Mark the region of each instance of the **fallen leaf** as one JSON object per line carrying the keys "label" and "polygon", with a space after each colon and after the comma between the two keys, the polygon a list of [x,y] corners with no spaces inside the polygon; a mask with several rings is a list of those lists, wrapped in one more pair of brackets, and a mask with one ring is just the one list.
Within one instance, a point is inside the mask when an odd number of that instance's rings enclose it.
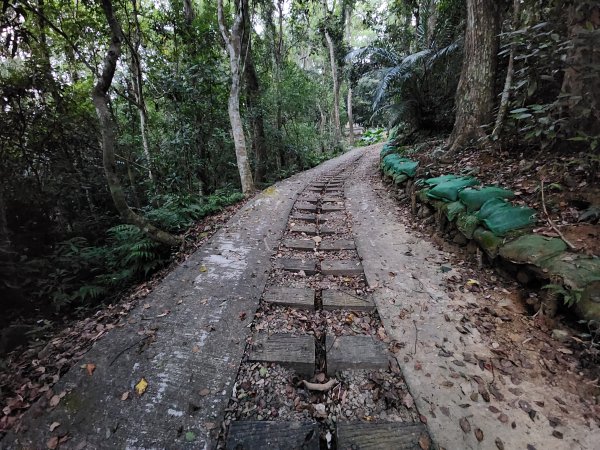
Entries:
{"label": "fallen leaf", "polygon": [[52,432],[58,427],[60,426],[60,423],[58,422],[53,422],[49,427],[49,431]]}
{"label": "fallen leaf", "polygon": [[503,441],[499,438],[496,438],[495,440],[495,444],[498,449],[500,450],[504,450],[504,445]]}
{"label": "fallen leaf", "polygon": [[194,345],[192,349],[192,352],[197,353],[200,351],[200,347],[198,345]]}
{"label": "fallen leaf", "polygon": [[411,409],[414,405],[414,401],[413,398],[410,393],[407,392],[402,401],[404,405],[407,409]]}
{"label": "fallen leaf", "polygon": [[418,443],[419,441],[419,445],[422,450],[429,450],[431,445],[431,442],[427,434],[421,434]]}
{"label": "fallen leaf", "polygon": [[52,407],[56,407],[60,402],[61,397],[58,395],[53,395],[49,402],[49,406]]}
{"label": "fallen leaf", "polygon": [[474,431],[474,433],[476,437],[476,438],[480,443],[484,438],[484,436],[482,430],[478,428],[477,427]]}
{"label": "fallen leaf", "polygon": [[207,396],[210,392],[210,390],[206,388],[205,388],[201,390],[200,390],[199,394],[202,396]]}
{"label": "fallen leaf", "polygon": [[203,273],[207,272],[207,268],[204,264],[202,265],[201,265],[199,270],[201,270],[199,271]]}
{"label": "fallen leaf", "polygon": [[57,448],[59,441],[59,437],[57,436],[53,436],[48,440],[46,444],[48,449],[53,450]]}
{"label": "fallen leaf", "polygon": [[87,365],[86,363],[86,369],[89,376],[92,376],[96,368],[96,365],[92,363],[88,363]]}
{"label": "fallen leaf", "polygon": [[558,439],[563,439],[563,434],[557,430],[555,430],[552,432],[552,436]]}
{"label": "fallen leaf", "polygon": [[128,391],[126,392],[124,392],[121,396],[121,400],[124,401],[128,399],[129,397],[130,392]]}
{"label": "fallen leaf", "polygon": [[471,430],[471,426],[467,418],[466,417],[462,417],[459,422],[460,426],[464,433],[469,433]]}
{"label": "fallen leaf", "polygon": [[207,430],[211,430],[217,427],[217,424],[214,422],[205,422],[204,425]]}
{"label": "fallen leaf", "polygon": [[144,394],[148,386],[148,382],[144,379],[146,378],[141,378],[139,382],[135,385],[135,389],[136,393],[140,396]]}

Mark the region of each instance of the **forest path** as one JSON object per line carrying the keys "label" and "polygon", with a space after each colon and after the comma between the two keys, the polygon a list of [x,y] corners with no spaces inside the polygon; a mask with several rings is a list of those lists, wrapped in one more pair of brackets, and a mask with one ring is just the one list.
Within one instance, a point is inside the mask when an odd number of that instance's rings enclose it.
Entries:
{"label": "forest path", "polygon": [[[597,436],[577,417],[566,417],[555,397],[571,406],[577,400],[543,379],[510,380],[481,364],[494,356],[476,327],[467,327],[459,308],[488,301],[468,292],[450,296],[444,287],[456,270],[440,271],[449,258],[420,235],[402,226],[398,206],[378,175],[379,145],[353,150],[318,167],[278,183],[249,202],[197,252],[171,274],[119,326],[102,339],[53,387],[53,393],[29,409],[19,433],[10,433],[0,444],[0,448],[121,449],[178,448],[289,448],[299,445],[316,449],[330,441],[332,448],[434,448],[421,422],[425,422],[435,444],[448,449],[493,448],[594,448]],[[328,378],[336,381],[328,391],[308,391],[301,379],[321,384]],[[95,369],[90,375],[85,364],[94,364]],[[526,334],[515,338],[524,342]]]}
{"label": "forest path", "polygon": [[[21,433],[10,432],[0,443],[0,449],[43,448],[51,445],[53,436],[68,436],[60,444],[60,449],[125,448],[211,448],[216,425],[224,413],[245,347],[251,321],[266,283],[271,264],[270,258],[277,248],[296,197],[310,181],[329,171],[340,170],[361,156],[363,150],[357,149],[269,187],[245,205],[235,216],[189,259],[169,275],[122,323],[103,338],[52,388],[56,397],[43,398],[24,416]],[[141,397],[134,393],[135,386],[143,379],[149,384]],[[82,368],[82,364],[95,364],[92,376]],[[54,431],[49,431],[53,423],[61,424]],[[128,399],[121,400],[128,391]]]}

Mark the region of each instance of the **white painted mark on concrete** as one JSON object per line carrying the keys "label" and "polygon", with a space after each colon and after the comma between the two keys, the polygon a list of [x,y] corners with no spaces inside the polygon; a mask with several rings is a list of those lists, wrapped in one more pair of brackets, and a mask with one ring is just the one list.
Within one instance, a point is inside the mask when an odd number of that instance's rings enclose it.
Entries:
{"label": "white painted mark on concrete", "polygon": [[206,267],[206,271],[197,276],[195,280],[196,288],[200,288],[200,286],[208,281],[212,282],[220,280],[232,280],[240,278],[247,266],[247,256],[251,249],[250,247],[240,245],[241,239],[239,235],[235,235],[232,239],[221,238],[216,248],[216,253],[203,258],[200,264]]}

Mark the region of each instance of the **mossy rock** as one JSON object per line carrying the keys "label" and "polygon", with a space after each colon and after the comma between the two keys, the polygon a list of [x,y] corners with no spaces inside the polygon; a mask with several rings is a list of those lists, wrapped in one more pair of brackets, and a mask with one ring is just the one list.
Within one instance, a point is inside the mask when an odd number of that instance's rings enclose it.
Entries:
{"label": "mossy rock", "polygon": [[428,204],[429,202],[429,198],[427,197],[428,189],[423,189],[419,191],[417,191],[416,195],[418,200],[422,203]]}
{"label": "mossy rock", "polygon": [[578,317],[585,320],[594,320],[600,323],[600,281],[592,281],[583,291],[579,301],[574,306],[574,310]]}
{"label": "mossy rock", "polygon": [[409,178],[407,175],[403,174],[397,174],[399,173],[395,174],[392,177],[393,180],[396,185],[400,185],[404,183]]}
{"label": "mossy rock", "polygon": [[457,202],[444,203],[443,211],[447,218],[450,222],[454,222],[460,214],[466,211],[466,206],[459,201],[455,201]]}
{"label": "mossy rock", "polygon": [[473,238],[486,253],[490,258],[494,259],[498,254],[499,248],[503,245],[504,239],[495,235],[490,231],[482,227],[477,227],[473,234]]}
{"label": "mossy rock", "polygon": [[584,289],[589,285],[594,282],[600,281],[600,258],[596,258],[583,255],[578,255],[570,253],[564,253],[557,256],[540,261],[539,265],[549,277],[555,280],[560,280],[567,288],[580,290]]}
{"label": "mossy rock", "polygon": [[468,239],[473,239],[473,235],[475,231],[479,224],[479,219],[475,215],[464,213],[458,215],[456,222],[457,229]]}
{"label": "mossy rock", "polygon": [[520,237],[502,247],[499,252],[500,257],[517,264],[526,264],[537,265],[542,261],[560,254],[566,251],[567,247],[565,243],[560,239],[556,238],[550,238],[535,234],[530,234]]}

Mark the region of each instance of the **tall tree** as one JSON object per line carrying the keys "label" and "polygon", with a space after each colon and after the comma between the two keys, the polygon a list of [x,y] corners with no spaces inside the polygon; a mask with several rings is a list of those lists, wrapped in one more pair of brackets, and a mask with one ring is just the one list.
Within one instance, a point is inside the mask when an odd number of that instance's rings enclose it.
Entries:
{"label": "tall tree", "polygon": [[[492,132],[492,139],[495,140],[500,136],[508,108],[510,96],[510,92],[513,84],[514,70],[514,65],[517,43],[512,42],[510,46],[509,58],[505,82],[497,115],[494,128]],[[513,30],[518,30],[520,6],[521,0],[514,0],[513,9]]]}
{"label": "tall tree", "polygon": [[243,193],[247,195],[252,193],[255,188],[247,153],[246,143],[240,110],[241,67],[242,59],[242,46],[244,15],[244,6],[242,0],[234,0],[235,7],[234,20],[231,29],[228,29],[226,22],[223,5],[223,0],[218,0],[217,9],[219,27],[229,56],[231,78],[230,91],[228,105],[228,110],[234,142],[237,162],[241,183]]}
{"label": "tall tree", "polygon": [[340,90],[339,73],[334,41],[329,29],[332,14],[329,10],[327,3],[327,0],[323,0],[322,3],[324,12],[325,20],[323,27],[323,32],[328,50],[331,69],[331,73],[333,86],[333,123],[335,136],[338,141],[341,137],[341,126],[339,105],[340,99]]}
{"label": "tall tree", "polygon": [[112,84],[124,37],[121,26],[115,14],[111,0],[102,0],[102,7],[110,29],[110,43],[104,61],[102,70],[92,91],[92,98],[100,124],[102,140],[103,162],[106,177],[115,206],[122,217],[126,222],[137,226],[152,239],[169,246],[175,246],[179,244],[179,239],[153,225],[145,218],[137,214],[128,206],[124,191],[116,171],[115,148],[115,123],[109,107],[109,97],[108,92]]}
{"label": "tall tree", "polygon": [[460,79],[456,95],[456,114],[453,130],[447,143],[449,155],[454,153],[470,140],[480,138],[485,136],[482,126],[490,122],[494,103],[494,85],[498,46],[498,36],[500,28],[499,7],[497,0],[467,0],[467,23],[465,35],[464,57]]}
{"label": "tall tree", "polygon": [[148,116],[146,103],[143,88],[143,77],[140,50],[141,42],[141,32],[137,2],[139,0],[132,0],[132,11],[134,24],[134,28],[128,40],[130,55],[130,71],[131,71],[134,102],[138,112],[140,124],[140,131],[142,142],[143,152],[146,160],[148,177],[154,183],[154,177],[152,169],[152,162],[148,137]]}
{"label": "tall tree", "polygon": [[252,147],[255,158],[254,180],[257,184],[265,180],[267,156],[264,116],[261,101],[261,88],[259,79],[254,62],[252,42],[252,35],[251,12],[248,6],[248,0],[243,0],[244,26],[243,43],[243,47],[245,55],[244,66],[244,75],[246,83],[246,97],[252,128]]}
{"label": "tall tree", "polygon": [[[349,127],[349,144],[354,146],[354,123],[352,103],[352,91],[351,78],[352,77],[348,76],[348,82],[347,105],[347,111]],[[351,42],[352,36],[352,4],[348,4],[345,9],[345,31],[347,43],[350,48],[352,44]]]}
{"label": "tall tree", "polygon": [[561,113],[569,122],[571,129],[576,130],[582,135],[590,137],[598,135],[598,126],[600,120],[600,5],[598,1],[580,0],[582,1],[571,1],[568,7],[568,24],[570,44],[570,48],[567,54],[567,65],[561,91],[561,97],[563,105]]}

